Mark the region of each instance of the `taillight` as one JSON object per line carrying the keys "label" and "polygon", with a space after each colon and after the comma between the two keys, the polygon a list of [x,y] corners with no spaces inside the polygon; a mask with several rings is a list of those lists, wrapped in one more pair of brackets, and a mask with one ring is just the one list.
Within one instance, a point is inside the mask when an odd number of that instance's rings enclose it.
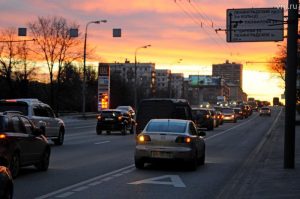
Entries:
{"label": "taillight", "polygon": [[4,134],[0,134],[0,139],[5,139],[7,136]]}
{"label": "taillight", "polygon": [[151,141],[151,139],[149,135],[144,135],[142,134],[137,137],[138,142],[143,143],[143,142],[147,142]]}
{"label": "taillight", "polygon": [[209,117],[209,115],[206,115],[207,120]]}
{"label": "taillight", "polygon": [[191,143],[192,139],[189,137],[182,136],[178,136],[175,141],[177,143]]}
{"label": "taillight", "polygon": [[122,116],[119,116],[118,119],[120,122],[122,120]]}

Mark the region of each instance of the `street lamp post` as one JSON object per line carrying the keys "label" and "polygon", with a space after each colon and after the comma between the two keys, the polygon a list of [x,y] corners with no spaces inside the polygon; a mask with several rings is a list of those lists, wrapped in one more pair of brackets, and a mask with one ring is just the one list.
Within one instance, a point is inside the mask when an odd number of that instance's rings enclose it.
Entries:
{"label": "street lamp post", "polygon": [[135,49],[135,66],[134,70],[135,68],[134,72],[135,76],[134,83],[135,87],[134,92],[134,102],[135,110],[137,110],[137,52],[139,49],[151,47],[151,45],[144,45],[146,46],[142,46]]}
{"label": "street lamp post", "polygon": [[105,23],[108,21],[106,20],[100,20],[96,21],[91,21],[86,24],[85,32],[84,43],[84,53],[83,58],[84,56],[83,65],[83,78],[82,95],[82,113],[84,117],[85,115],[85,106],[86,102],[85,98],[86,90],[86,50],[87,34],[88,26],[93,23],[96,24]]}

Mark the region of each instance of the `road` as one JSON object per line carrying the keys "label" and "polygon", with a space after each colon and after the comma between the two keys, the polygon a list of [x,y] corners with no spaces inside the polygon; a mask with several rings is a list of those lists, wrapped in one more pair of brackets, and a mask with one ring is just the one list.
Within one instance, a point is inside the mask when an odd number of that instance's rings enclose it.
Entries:
{"label": "road", "polygon": [[154,198],[221,198],[224,188],[235,174],[254,157],[258,148],[276,121],[278,115],[281,111],[277,108],[273,110],[272,117],[260,117],[257,112],[247,119],[241,120],[236,123],[226,123],[213,131],[208,131],[205,139],[206,143],[206,162],[204,166],[198,167],[197,171],[190,171],[181,165],[167,164],[161,164],[147,165],[144,170],[137,170],[134,166],[133,156],[135,143],[133,135],[122,136],[119,132],[114,132],[110,135],[96,135],[95,128],[96,120],[72,120],[66,121],[66,134],[64,146],[52,146],[50,169],[46,172],[38,172],[33,167],[23,168],[15,183],[15,199],[34,198],[42,199],[47,198],[72,198],[76,199],[87,198],[91,199],[108,198],[143,198],[147,199]]}

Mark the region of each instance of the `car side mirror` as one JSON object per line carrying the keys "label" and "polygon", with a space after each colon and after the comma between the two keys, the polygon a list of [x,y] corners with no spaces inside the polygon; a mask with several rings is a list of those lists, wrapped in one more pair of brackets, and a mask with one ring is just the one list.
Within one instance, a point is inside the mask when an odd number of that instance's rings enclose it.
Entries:
{"label": "car side mirror", "polygon": [[206,132],[199,130],[198,131],[198,136],[205,137],[206,136]]}

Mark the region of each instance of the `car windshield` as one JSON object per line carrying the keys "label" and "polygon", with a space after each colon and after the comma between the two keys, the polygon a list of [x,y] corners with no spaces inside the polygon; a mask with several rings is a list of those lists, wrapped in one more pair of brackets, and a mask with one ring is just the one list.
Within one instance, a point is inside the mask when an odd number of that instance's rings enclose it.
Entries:
{"label": "car windshield", "polygon": [[125,110],[129,110],[129,107],[125,106],[118,106],[117,109]]}
{"label": "car windshield", "polygon": [[1,102],[0,105],[0,112],[11,111],[17,111],[21,112],[25,115],[28,115],[28,105],[24,103],[12,102]]}
{"label": "car windshield", "polygon": [[186,128],[187,123],[186,122],[168,121],[151,121],[147,127],[146,131],[148,132],[146,133],[157,132],[162,132],[179,133],[184,133]]}
{"label": "car windshield", "polygon": [[263,107],[262,110],[269,110],[269,108]]}
{"label": "car windshield", "polygon": [[103,111],[102,113],[101,111],[101,116],[104,117],[116,117],[120,115],[122,113],[118,111]]}
{"label": "car windshield", "polygon": [[192,110],[193,115],[204,115],[208,114],[208,111],[204,110]]}

